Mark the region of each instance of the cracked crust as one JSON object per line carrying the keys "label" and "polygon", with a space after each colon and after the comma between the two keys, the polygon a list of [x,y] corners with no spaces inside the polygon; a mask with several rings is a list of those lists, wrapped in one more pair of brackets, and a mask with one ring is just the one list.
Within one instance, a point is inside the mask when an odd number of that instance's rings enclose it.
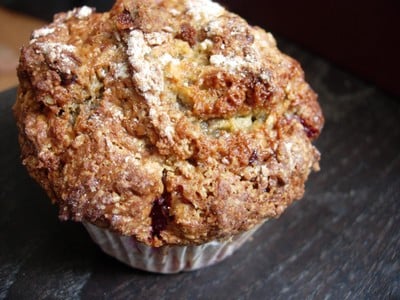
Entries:
{"label": "cracked crust", "polygon": [[251,228],[267,218],[278,217],[290,203],[303,196],[305,182],[312,169],[318,169],[319,153],[311,143],[319,134],[323,124],[323,117],[315,94],[304,80],[303,72],[298,62],[278,51],[273,36],[259,28],[250,26],[238,16],[228,12],[219,4],[206,0],[164,1],[118,0],[110,12],[100,14],[87,7],[56,15],[53,23],[33,33],[30,43],[22,49],[18,73],[20,85],[14,111],[17,121],[23,161],[31,176],[39,182],[59,208],[60,219],[84,220],[135,238],[153,247],[168,244],[197,244],[216,239],[223,239]]}

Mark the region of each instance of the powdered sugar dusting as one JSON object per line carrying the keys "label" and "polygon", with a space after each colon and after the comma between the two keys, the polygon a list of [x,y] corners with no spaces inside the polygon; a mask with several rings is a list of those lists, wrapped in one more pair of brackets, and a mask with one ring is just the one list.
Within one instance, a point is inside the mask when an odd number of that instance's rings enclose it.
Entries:
{"label": "powdered sugar dusting", "polygon": [[175,18],[176,17],[180,15],[180,11],[179,11],[176,9],[172,8],[172,10],[171,8],[169,12],[171,13],[171,16],[172,14]]}
{"label": "powdered sugar dusting", "polygon": [[219,54],[215,54],[217,55],[212,55],[210,58],[210,64],[214,66],[223,68],[230,72],[235,72],[248,65],[248,62],[244,61],[246,60],[239,56],[233,56],[229,57]]}
{"label": "powdered sugar dusting", "polygon": [[96,9],[86,6],[81,6],[83,7],[75,8],[67,13],[64,20],[68,20],[74,17],[78,19],[85,19],[89,17],[95,10]]}
{"label": "powdered sugar dusting", "polygon": [[293,150],[292,152],[293,145],[294,144],[290,142],[286,142],[282,145],[284,145],[288,159],[289,169],[294,169],[295,164],[293,156],[294,157],[296,157],[296,155],[293,155]]}
{"label": "powdered sugar dusting", "polygon": [[208,21],[212,20],[218,17],[223,14],[224,10],[224,8],[220,5],[219,4],[209,0],[186,0],[186,2],[187,14],[188,14],[192,17],[195,22]]}
{"label": "powdered sugar dusting", "polygon": [[212,47],[213,43],[212,40],[208,39],[205,39],[204,41],[200,43],[200,46],[202,50],[206,50]]}
{"label": "powdered sugar dusting", "polygon": [[211,34],[215,35],[218,35],[223,34],[224,22],[224,20],[217,19],[209,22],[206,27],[206,30],[209,36]]}
{"label": "powdered sugar dusting", "polygon": [[133,73],[132,77],[137,86],[138,90],[142,95],[149,106],[149,115],[152,120],[153,125],[160,131],[160,135],[172,142],[175,130],[169,116],[160,100],[161,93],[164,89],[164,76],[163,71],[161,68],[163,65],[162,60],[168,61],[169,57],[158,58],[150,57],[152,49],[150,45],[154,46],[164,42],[169,38],[169,34],[162,34],[158,33],[145,35],[141,30],[132,30],[129,35],[127,42],[128,47],[127,52],[129,59],[129,61],[133,69]]}
{"label": "powdered sugar dusting", "polygon": [[[257,50],[249,48],[247,50],[248,53],[244,56],[239,56],[232,53],[226,55],[218,54],[211,55],[209,60],[211,65],[221,68],[231,73],[239,72],[244,70],[248,70],[258,74],[262,68],[262,60]],[[268,74],[263,74],[265,75],[263,79],[269,79]]]}
{"label": "powdered sugar dusting", "polygon": [[65,73],[70,74],[72,68],[76,66],[76,62],[73,58],[73,55],[76,50],[75,46],[54,42],[48,42],[46,43],[36,43],[37,49],[37,53],[43,53],[47,60],[49,64],[53,65],[61,71]]}
{"label": "powdered sugar dusting", "polygon": [[124,63],[112,63],[111,62],[110,67],[116,79],[124,79],[129,77],[129,74],[128,65]]}
{"label": "powdered sugar dusting", "polygon": [[76,8],[75,11],[75,17],[79,19],[84,19],[88,17],[93,13],[94,9],[90,7],[86,6],[82,6],[84,7]]}
{"label": "powdered sugar dusting", "polygon": [[269,82],[271,81],[271,77],[272,77],[270,72],[268,71],[263,70],[260,74],[260,78],[264,81]]}
{"label": "powdered sugar dusting", "polygon": [[164,82],[162,78],[163,76],[161,69],[155,64],[142,64],[141,67],[142,67],[140,71],[133,74],[133,78],[137,84],[140,91],[144,93],[148,92],[158,94],[162,91],[164,86]]}
{"label": "powdered sugar dusting", "polygon": [[162,72],[157,64],[147,59],[146,60],[146,55],[150,53],[151,49],[148,45],[144,35],[140,30],[134,30],[130,32],[128,40],[128,48],[127,53],[129,57],[129,60],[134,70],[133,78],[135,81],[140,92],[144,93],[148,92],[158,94],[163,90],[164,83],[163,81]]}
{"label": "powdered sugar dusting", "polygon": [[163,44],[168,41],[171,37],[171,34],[164,32],[153,32],[145,34],[145,38],[147,42],[150,46],[154,46]]}
{"label": "powdered sugar dusting", "polygon": [[158,60],[162,66],[168,66],[166,65],[171,64],[176,65],[180,63],[179,59],[172,57],[170,54],[166,53],[162,55]]}
{"label": "powdered sugar dusting", "polygon": [[[173,140],[173,136],[175,131],[173,126],[169,124],[164,128],[165,137],[166,136],[168,140]],[[170,124],[170,120],[168,120],[169,122]]]}
{"label": "powdered sugar dusting", "polygon": [[136,66],[136,65],[140,63],[140,61],[135,62],[135,61],[140,59],[144,59],[144,56],[149,53],[151,49],[147,44],[146,40],[145,40],[143,32],[139,30],[134,30],[130,32],[128,40],[128,46],[127,53],[129,57],[131,64]]}
{"label": "powdered sugar dusting", "polygon": [[44,36],[46,36],[54,32],[55,30],[54,26],[53,28],[48,27],[44,27],[33,31],[32,35],[32,39],[34,39],[30,42],[34,42],[34,40]]}

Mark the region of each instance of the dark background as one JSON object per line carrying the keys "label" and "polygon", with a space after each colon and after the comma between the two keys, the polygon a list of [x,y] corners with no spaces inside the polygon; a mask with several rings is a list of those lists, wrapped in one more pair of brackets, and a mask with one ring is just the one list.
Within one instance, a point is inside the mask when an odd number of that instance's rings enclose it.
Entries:
{"label": "dark background", "polygon": [[[342,68],[355,74],[361,78],[373,83],[395,96],[400,96],[399,72],[400,68],[400,24],[399,20],[400,10],[400,1],[394,0],[365,1],[359,0],[328,0],[324,1],[316,0],[295,1],[281,0],[222,0],[220,1],[231,10],[246,18],[250,23],[260,26],[276,34],[280,37],[286,38],[327,59]],[[0,0],[0,5],[50,21],[54,13],[70,9],[75,6],[88,5],[94,7],[99,11],[107,10],[112,6],[113,0],[91,0],[87,1],[79,0]]]}

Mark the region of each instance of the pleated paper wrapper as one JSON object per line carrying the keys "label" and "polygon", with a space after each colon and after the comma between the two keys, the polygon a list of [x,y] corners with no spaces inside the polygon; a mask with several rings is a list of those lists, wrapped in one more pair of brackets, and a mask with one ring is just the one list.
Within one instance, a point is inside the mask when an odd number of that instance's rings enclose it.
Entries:
{"label": "pleated paper wrapper", "polygon": [[236,250],[246,242],[261,225],[261,223],[248,231],[239,234],[226,241],[213,241],[199,245],[189,245],[185,246],[177,245],[168,245],[157,248],[146,245],[138,241],[132,237],[120,235],[86,222],[83,223],[91,237],[100,247],[105,253],[134,268],[146,271],[158,273],[177,273],[183,271],[190,271],[216,264],[229,256]]}

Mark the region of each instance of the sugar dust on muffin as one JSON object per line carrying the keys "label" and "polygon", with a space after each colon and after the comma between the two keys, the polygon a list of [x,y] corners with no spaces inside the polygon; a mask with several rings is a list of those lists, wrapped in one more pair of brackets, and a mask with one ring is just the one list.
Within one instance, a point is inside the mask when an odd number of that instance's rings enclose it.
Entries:
{"label": "sugar dust on muffin", "polygon": [[56,15],[52,24],[33,32],[30,44],[23,47],[18,70],[20,85],[14,110],[18,126],[23,163],[31,175],[47,192],[52,201],[58,205],[60,219],[88,222],[122,235],[130,236],[147,245],[155,247],[166,245],[195,245],[228,238],[249,230],[266,219],[278,217],[290,203],[303,196],[305,182],[311,170],[318,170],[319,153],[312,143],[319,135],[324,122],[316,94],[305,81],[303,72],[298,62],[279,51],[273,36],[209,0],[168,0],[162,1],[118,0],[109,12],[99,14],[87,6]]}

